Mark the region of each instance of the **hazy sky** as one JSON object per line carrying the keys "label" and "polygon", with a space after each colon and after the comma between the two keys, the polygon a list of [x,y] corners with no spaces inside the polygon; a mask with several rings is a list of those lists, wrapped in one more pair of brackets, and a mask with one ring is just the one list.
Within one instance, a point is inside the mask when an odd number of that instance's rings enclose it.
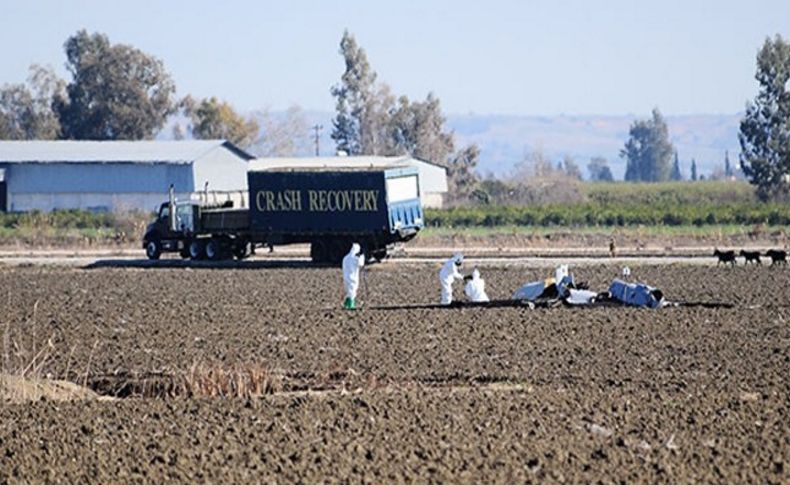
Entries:
{"label": "hazy sky", "polygon": [[63,42],[80,28],[107,33],[113,43],[129,43],[163,60],[181,94],[216,95],[244,110],[263,108],[282,109],[295,102],[306,109],[333,110],[329,87],[338,80],[343,68],[337,45],[345,27],[355,34],[381,78],[397,93],[422,98],[431,90],[442,100],[445,111],[536,115],[575,114],[646,114],[656,105],[666,114],[735,113],[757,92],[754,76],[755,54],[767,36],[779,33],[790,39],[790,0],[541,1],[467,0],[379,1],[348,0],[316,1],[283,0],[277,1],[134,1],[0,0],[0,84],[25,80],[31,63],[50,64],[65,76]]}

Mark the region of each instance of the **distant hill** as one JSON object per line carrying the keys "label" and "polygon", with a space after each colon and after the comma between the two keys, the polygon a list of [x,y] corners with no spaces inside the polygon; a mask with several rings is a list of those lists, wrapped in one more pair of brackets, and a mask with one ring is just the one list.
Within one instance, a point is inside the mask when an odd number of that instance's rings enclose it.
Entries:
{"label": "distant hill", "polygon": [[[571,155],[583,169],[586,177],[586,164],[593,156],[602,156],[608,159],[616,178],[622,178],[625,170],[625,162],[618,155],[627,138],[630,125],[636,116],[516,116],[468,114],[448,116],[448,125],[455,131],[459,144],[476,143],[481,147],[480,173],[507,174],[516,163],[524,159],[525,154],[539,148],[550,159],[560,161],[564,155]],[[727,115],[705,115],[667,116],[671,140],[678,150],[682,171],[688,177],[691,159],[695,157],[700,173],[707,175],[716,168],[723,166],[725,150],[729,150],[731,163],[736,164],[739,152],[738,133],[741,114]]]}
{"label": "distant hill", "polygon": [[[482,174],[505,175],[531,151],[539,149],[550,159],[559,161],[567,154],[574,158],[587,176],[586,165],[591,157],[600,156],[607,158],[616,178],[622,179],[626,164],[618,155],[627,138],[630,125],[637,117],[633,115],[535,116],[469,114],[452,114],[447,117],[448,126],[455,132],[458,146],[476,142],[481,148],[481,160],[478,171]],[[717,168],[723,167],[724,152],[729,149],[731,163],[737,165],[739,146],[737,134],[742,113],[727,115],[699,115],[667,116],[671,139],[678,151],[684,176],[688,177],[692,158],[696,159],[699,173],[708,175]],[[323,125],[320,142],[321,154],[326,155],[334,153],[334,143],[330,137],[333,112],[306,110],[303,113],[309,126]],[[313,143],[304,144],[302,156],[313,155]],[[162,138],[169,138],[170,129],[162,132]],[[275,118],[284,115],[278,112],[271,112]]]}

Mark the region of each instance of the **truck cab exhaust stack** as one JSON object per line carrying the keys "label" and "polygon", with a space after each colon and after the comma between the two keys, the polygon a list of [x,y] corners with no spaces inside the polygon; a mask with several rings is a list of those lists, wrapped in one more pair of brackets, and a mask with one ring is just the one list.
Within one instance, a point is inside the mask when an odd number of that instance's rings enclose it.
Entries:
{"label": "truck cab exhaust stack", "polygon": [[169,187],[169,214],[170,230],[175,233],[178,229],[177,223],[176,204],[174,189],[174,185],[172,183]]}

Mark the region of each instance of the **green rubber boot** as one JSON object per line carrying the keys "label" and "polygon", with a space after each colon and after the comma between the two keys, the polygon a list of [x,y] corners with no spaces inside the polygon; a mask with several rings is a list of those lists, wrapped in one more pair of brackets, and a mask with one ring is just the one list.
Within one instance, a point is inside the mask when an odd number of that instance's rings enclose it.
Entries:
{"label": "green rubber boot", "polygon": [[354,299],[347,297],[346,297],[343,303],[343,308],[349,310],[355,310],[356,308]]}

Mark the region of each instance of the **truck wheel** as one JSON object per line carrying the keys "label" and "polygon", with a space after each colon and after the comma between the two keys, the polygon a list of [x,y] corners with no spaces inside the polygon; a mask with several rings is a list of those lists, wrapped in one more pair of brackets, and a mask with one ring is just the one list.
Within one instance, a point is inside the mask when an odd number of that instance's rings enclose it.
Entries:
{"label": "truck wheel", "polygon": [[146,247],[146,254],[149,260],[159,260],[161,253],[161,245],[160,241],[156,240],[152,240],[147,242]]}
{"label": "truck wheel", "polygon": [[243,243],[239,243],[233,247],[233,254],[237,260],[243,260],[249,256],[249,243],[245,242]]}
{"label": "truck wheel", "polygon": [[312,262],[317,263],[321,263],[326,262],[328,254],[326,242],[322,241],[313,241],[311,244],[311,248],[310,253]]}
{"label": "truck wheel", "polygon": [[216,261],[222,259],[222,248],[218,240],[214,239],[210,239],[207,243],[205,247],[205,252],[206,256],[209,260]]}
{"label": "truck wheel", "polygon": [[343,239],[335,239],[329,247],[329,251],[328,258],[329,262],[336,264],[340,264],[345,256],[349,251],[352,243],[347,240]]}
{"label": "truck wheel", "polygon": [[376,262],[380,262],[387,257],[387,249],[385,248],[380,248],[382,249],[378,249],[371,251],[370,256],[371,259]]}
{"label": "truck wheel", "polygon": [[205,246],[203,242],[199,240],[193,240],[189,242],[189,254],[190,258],[194,260],[199,260],[204,258],[205,252]]}

